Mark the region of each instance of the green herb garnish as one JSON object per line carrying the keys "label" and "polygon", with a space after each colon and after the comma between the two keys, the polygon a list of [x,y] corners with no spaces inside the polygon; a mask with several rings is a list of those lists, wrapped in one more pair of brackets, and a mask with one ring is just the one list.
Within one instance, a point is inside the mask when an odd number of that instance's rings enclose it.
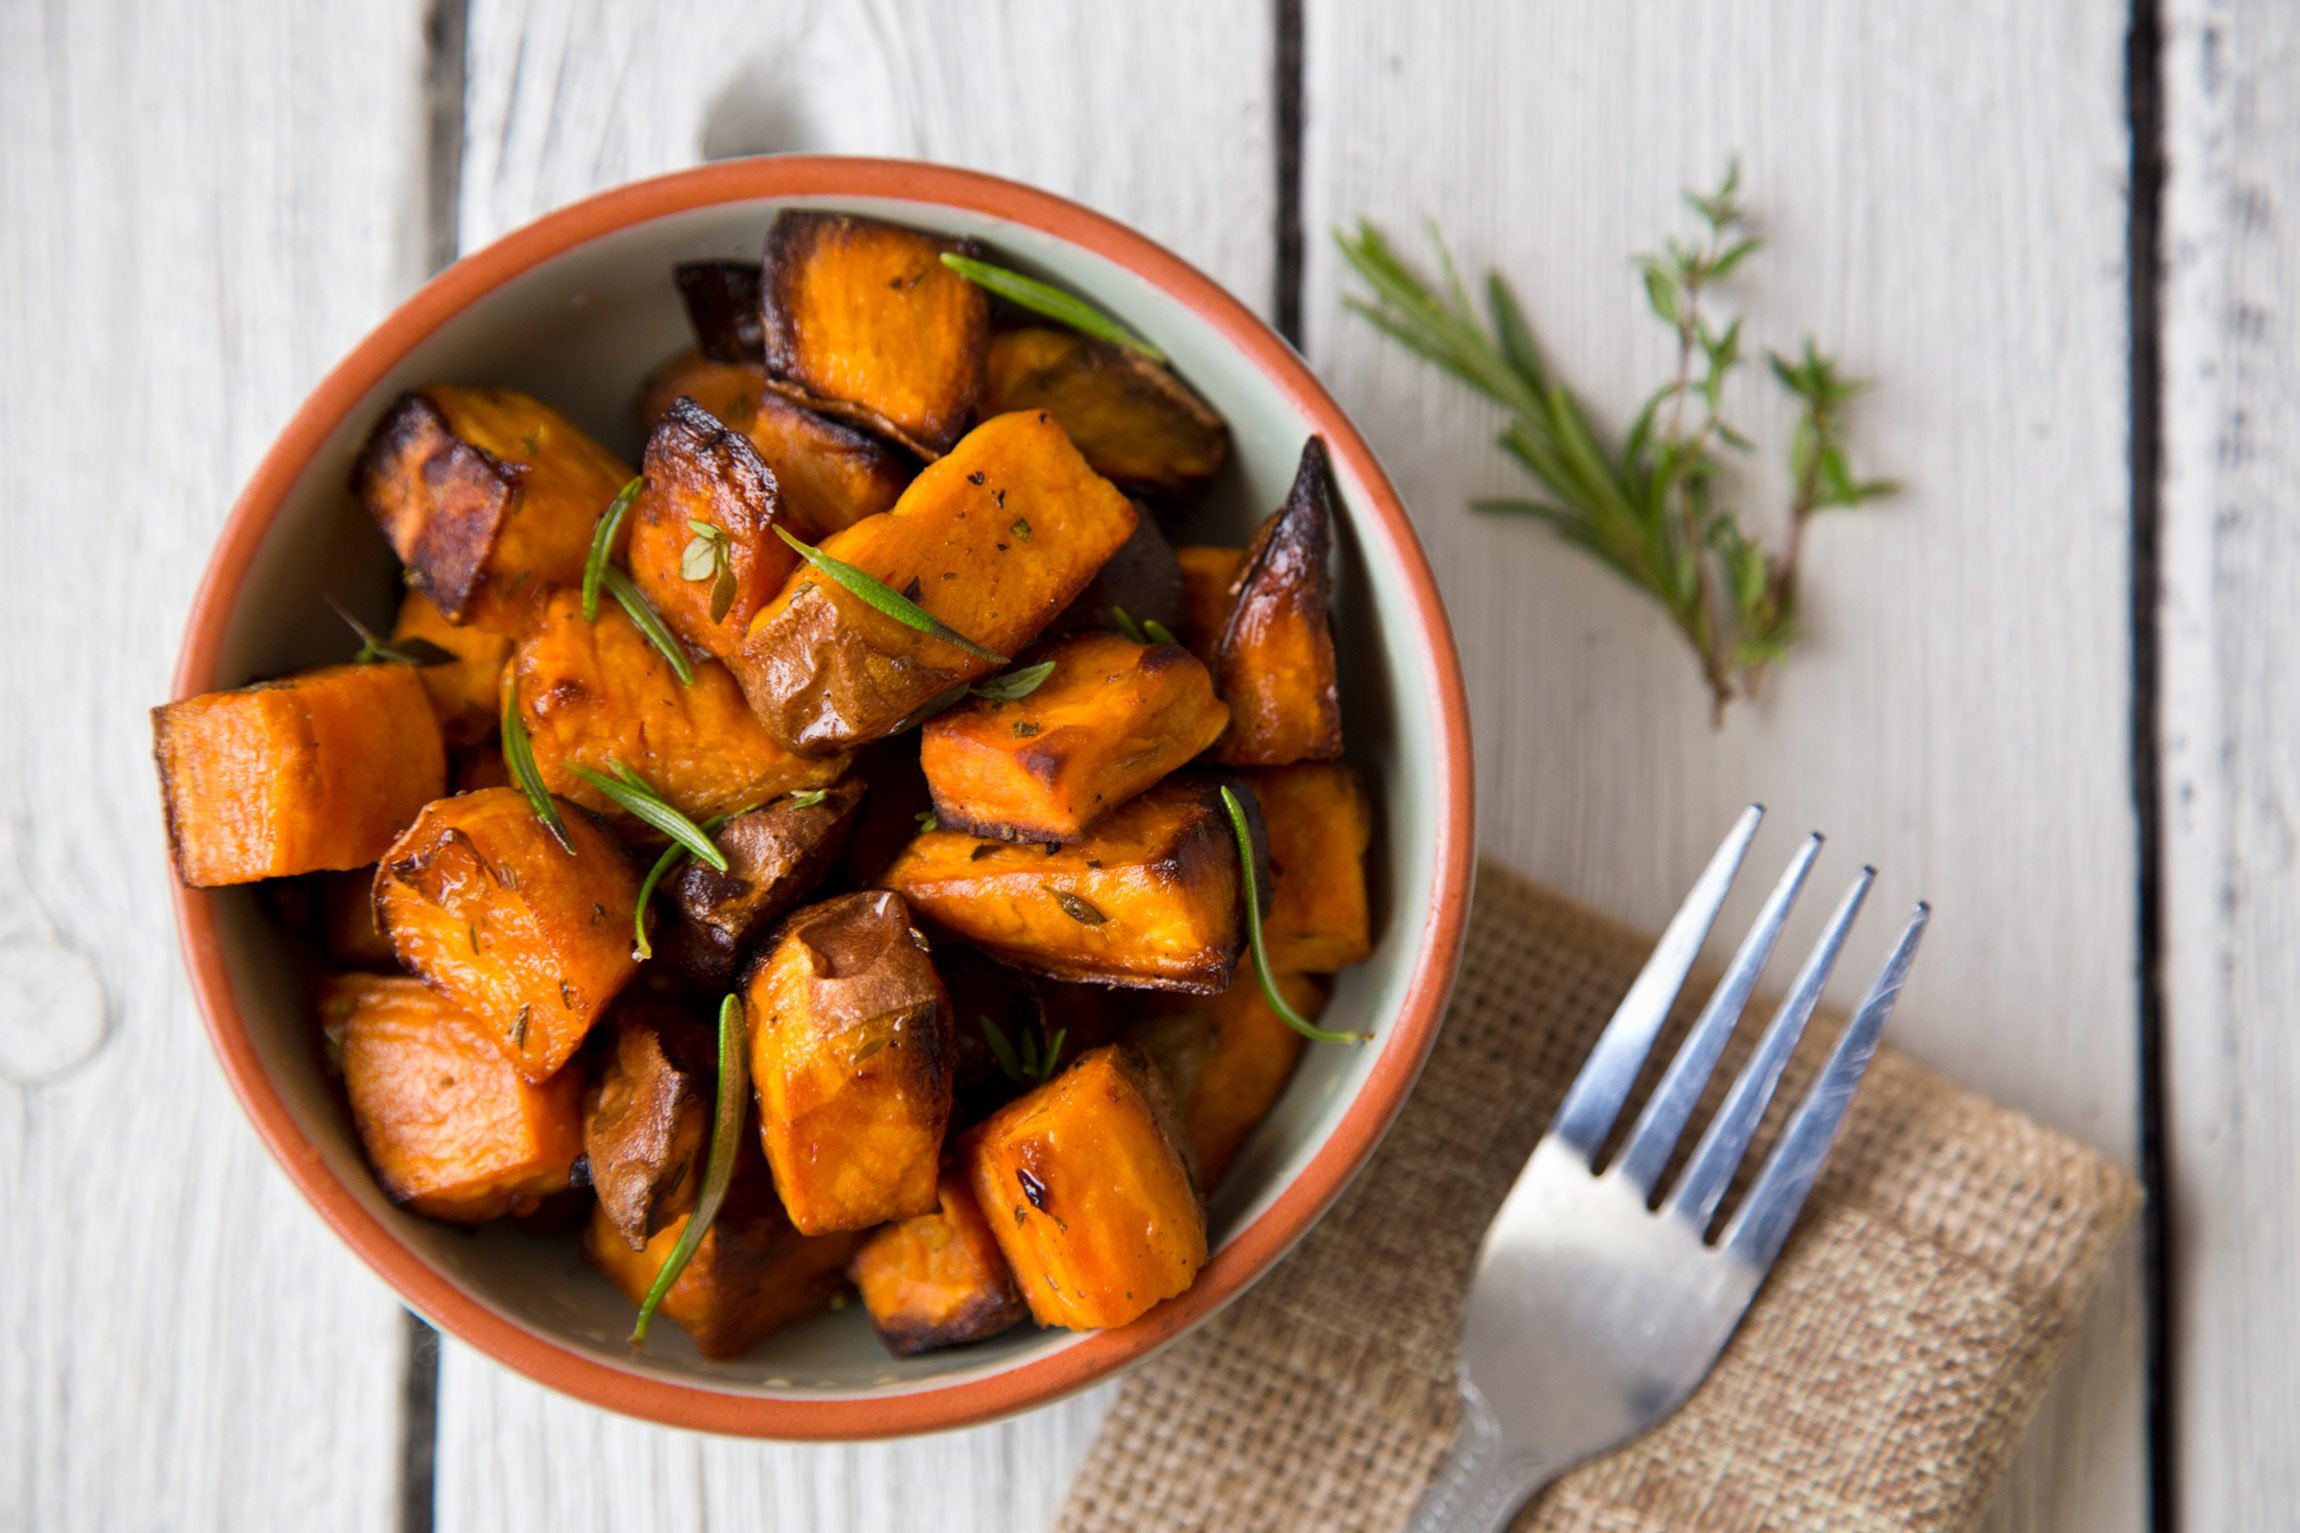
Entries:
{"label": "green herb garnish", "polygon": [[879,612],[975,657],[1001,666],[1010,658],[980,646],[940,621],[912,600],[861,569],[818,551],[778,526],[773,530],[808,563]]}
{"label": "green herb garnish", "polygon": [[640,631],[665,658],[682,686],[692,686],[695,673],[684,649],[628,574],[618,567],[609,564],[604,573],[605,585]]}
{"label": "green herb garnish", "polygon": [[975,695],[994,702],[1004,702],[1020,700],[1034,692],[1050,677],[1057,663],[1049,660],[993,677],[971,689]]}
{"label": "green herb garnish", "polygon": [[635,476],[621,490],[598,520],[587,556],[581,588],[581,607],[585,620],[595,622],[597,618],[601,585],[610,564],[614,543],[630,506],[645,487],[644,476]]}
{"label": "green herb garnish", "polygon": [[934,811],[924,811],[915,815],[915,819],[921,834],[936,832],[939,828],[939,819]]}
{"label": "green herb garnish", "polygon": [[544,784],[534,758],[530,736],[519,713],[515,677],[507,667],[503,680],[503,709],[500,727],[502,749],[509,777],[529,801],[533,812],[568,856],[577,854],[554,800]]}
{"label": "green herb garnish", "polygon": [[1019,1050],[995,1021],[986,1014],[979,1018],[987,1044],[1002,1073],[1017,1084],[1027,1086],[1043,1083],[1055,1073],[1066,1039],[1067,1028],[1058,1029],[1041,1053],[1039,1045],[1042,1027],[1025,1029]]}
{"label": "green herb garnish", "polygon": [[825,799],[827,790],[818,788],[794,792],[785,800],[788,807],[799,809],[809,808],[819,804]]}
{"label": "green herb garnish", "polygon": [[[635,943],[633,957],[641,962],[652,958],[652,947],[647,928],[647,915],[655,889],[690,852],[684,843],[675,841],[661,853],[641,883],[634,910]],[[724,824],[756,807],[752,805],[716,816],[702,823],[700,829],[708,836],[716,833]]]}
{"label": "green herb garnish", "polygon": [[[1104,912],[1087,900],[1069,891],[1050,888],[1049,893],[1066,915],[1084,924],[1097,926],[1105,923],[1108,918]],[[1047,855],[1054,855],[1058,844],[1049,842],[1047,846]]]}
{"label": "green herb garnish", "polygon": [[737,585],[731,558],[731,548],[726,531],[712,522],[689,518],[688,525],[693,535],[682,551],[680,572],[683,579],[690,581],[712,580],[709,607],[711,622],[723,621],[737,594]]}
{"label": "green herb garnish", "polygon": [[353,659],[354,664],[395,663],[419,667],[458,662],[460,657],[429,641],[418,638],[386,641],[331,597],[322,598],[363,642]]}
{"label": "green herb garnish", "polygon": [[747,1096],[744,1013],[740,997],[730,994],[723,1000],[719,1022],[719,1054],[715,1120],[703,1179],[696,1203],[670,1255],[657,1274],[639,1310],[629,1341],[634,1348],[644,1343],[654,1313],[685,1268],[723,1204],[733,1177]]}
{"label": "green herb garnish", "polygon": [[1231,824],[1241,860],[1242,890],[1251,952],[1257,980],[1269,1006],[1288,1025],[1312,1041],[1362,1043],[1371,1040],[1372,1033],[1322,1030],[1300,1015],[1281,993],[1267,957],[1260,910],[1260,896],[1252,838],[1247,815],[1234,790],[1227,783],[1220,788],[1221,800]]}
{"label": "green herb garnish", "polygon": [[1166,626],[1154,619],[1143,619],[1141,625],[1144,635],[1151,641],[1162,644],[1179,644],[1177,638]]}
{"label": "green herb garnish", "polygon": [[609,759],[615,775],[611,777],[577,763],[567,763],[567,770],[645,824],[671,838],[716,871],[725,872],[729,864],[706,832],[672,805],[646,781],[615,758]]}
{"label": "green herb garnish", "polygon": [[1014,304],[1099,339],[1115,344],[1160,365],[1169,361],[1164,352],[1075,296],[1009,269],[947,251],[940,258],[948,269]]}
{"label": "green herb garnish", "polygon": [[1155,619],[1135,620],[1123,607],[1113,606],[1109,611],[1115,627],[1132,642],[1139,644],[1178,644],[1179,642],[1171,630]]}

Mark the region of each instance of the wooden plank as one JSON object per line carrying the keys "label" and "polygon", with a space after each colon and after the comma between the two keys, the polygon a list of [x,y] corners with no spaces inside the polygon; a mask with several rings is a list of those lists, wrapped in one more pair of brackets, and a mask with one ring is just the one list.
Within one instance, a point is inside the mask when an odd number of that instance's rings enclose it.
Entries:
{"label": "wooden plank", "polygon": [[17,1244],[0,1311],[0,1527],[390,1528],[398,1517],[403,1314],[273,1169],[215,1069],[176,954],[145,707],[165,699],[189,598],[232,497],[279,425],[326,367],[421,277],[421,4],[407,0],[318,8],[271,0],[220,10],[92,0],[88,4],[0,8],[0,356],[0,499],[12,509],[0,600],[0,796],[0,1220]]}
{"label": "wooden plank", "polygon": [[2161,706],[2167,1127],[2174,1199],[2172,1397],[2177,1409],[2175,1483],[2181,1527],[2251,1533],[2289,1526],[2300,1491],[2300,1283],[2293,1264],[2300,1249],[2300,1038],[2291,1013],[2300,967],[2291,936],[2300,917],[2294,798],[2300,779],[2300,622],[2293,609],[2300,559],[2289,502],[2300,428],[2300,326],[2290,300],[2300,282],[2300,114],[2288,86],[2300,64],[2300,15],[2258,0],[2170,5],[2163,77],[2167,141],[2162,537]]}
{"label": "wooden plank", "polygon": [[[1259,13],[1208,0],[1150,6],[1051,8],[1015,3],[955,10],[922,0],[792,7],[525,5],[479,0],[470,11],[467,131],[460,223],[467,248],[594,189],[723,154],[783,150],[907,155],[987,169],[1079,198],[1160,238],[1266,311],[1273,286],[1273,187],[1270,29]],[[1049,1525],[1107,1399],[1103,1391],[992,1428],[864,1448],[736,1444],[637,1424],[558,1399],[450,1342],[442,1356],[437,1512],[441,1533],[535,1526],[708,1525],[835,1529],[1024,1529]]]}
{"label": "wooden plank", "polygon": [[[2135,836],[2128,775],[2129,593],[2121,5],[1967,0],[1949,6],[1816,8],[1781,1],[1506,8],[1451,27],[1385,0],[1308,7],[1305,316],[1308,354],[1375,441],[1414,508],[1458,625],[1478,731],[1482,843],[1531,874],[1632,920],[1658,924],[1740,804],[1769,803],[1768,860],[1808,825],[1832,832],[1832,880],[1866,858],[1883,868],[1877,904],[1846,968],[1874,965],[1898,910],[1923,893],[1939,910],[1895,1034],[1916,1055],[2130,1163],[2136,1143]],[[1810,538],[1810,641],[1765,698],[1714,733],[1691,661],[1649,603],[1531,524],[1471,514],[1467,498],[1522,489],[1491,440],[1496,416],[1340,309],[1346,283],[1326,231],[1363,211],[1413,246],[1425,213],[1444,226],[1471,275],[1497,264],[1515,279],[1555,363],[1617,431],[1674,361],[1625,258],[1684,226],[1679,187],[1713,185],[1734,150],[1767,248],[1730,285],[1754,342],[1792,350],[1807,326],[1881,387],[1853,415],[1859,458],[1910,487],[1888,506],[1824,520]],[[1992,1526],[2127,1531],[2145,1523],[2143,1395],[2136,1252],[2127,1250],[2029,1439]],[[1786,413],[1759,366],[1728,409],[1766,448],[1736,485],[1748,506],[1782,505]]]}

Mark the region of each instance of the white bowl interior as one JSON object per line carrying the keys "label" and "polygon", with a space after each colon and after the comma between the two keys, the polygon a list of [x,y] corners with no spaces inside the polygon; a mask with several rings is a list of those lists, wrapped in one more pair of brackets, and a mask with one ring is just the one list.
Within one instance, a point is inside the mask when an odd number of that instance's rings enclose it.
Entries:
{"label": "white bowl interior", "polygon": [[[1207,505],[1182,528],[1183,540],[1241,543],[1285,494],[1310,423],[1204,320],[1132,272],[1033,228],[934,205],[854,197],[755,200],[692,210],[624,229],[565,253],[501,286],[417,346],[318,451],[259,550],[223,645],[219,687],[344,658],[353,646],[321,598],[328,592],[385,627],[399,586],[389,549],[346,489],[353,459],[368,430],[399,391],[434,381],[510,386],[546,399],[635,463],[644,439],[631,402],[643,376],[692,337],[669,274],[675,260],[756,257],[765,229],[780,206],[826,206],[984,239],[997,259],[1080,292],[1168,350],[1180,372],[1230,421],[1236,451]],[[508,1319],[612,1365],[746,1395],[813,1398],[902,1393],[1000,1372],[1076,1343],[1070,1333],[1023,1328],[993,1341],[904,1360],[888,1356],[857,1309],[779,1332],[739,1360],[702,1360],[676,1326],[657,1326],[641,1357],[627,1350],[630,1304],[582,1263],[574,1237],[542,1239],[502,1226],[466,1233],[395,1209],[369,1175],[339,1096],[321,1069],[310,954],[275,928],[247,890],[219,900],[219,928],[241,1009],[284,1101],[332,1169],[374,1213],[459,1287]],[[1429,660],[1407,617],[1412,607],[1385,534],[1364,515],[1365,489],[1344,476],[1336,611],[1348,756],[1369,777],[1378,805],[1372,865],[1377,952],[1339,978],[1328,1025],[1375,1031],[1371,1046],[1313,1045],[1281,1102],[1244,1149],[1209,1210],[1216,1245],[1235,1238],[1316,1155],[1367,1078],[1405,996],[1432,902],[1440,783],[1437,709]]]}

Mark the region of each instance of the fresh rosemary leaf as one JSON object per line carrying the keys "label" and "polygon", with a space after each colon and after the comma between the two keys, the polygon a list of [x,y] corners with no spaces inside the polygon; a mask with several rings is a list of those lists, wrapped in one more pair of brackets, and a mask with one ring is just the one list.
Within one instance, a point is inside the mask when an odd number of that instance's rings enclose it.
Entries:
{"label": "fresh rosemary leaf", "polygon": [[1162,364],[1169,360],[1164,352],[1074,296],[1012,270],[947,251],[940,256],[944,266],[1018,306],[1135,353],[1152,362]]}
{"label": "fresh rosemary leaf", "polygon": [[[641,884],[634,908],[635,945],[634,958],[642,962],[652,958],[652,949],[646,919],[654,891],[662,880],[690,853],[686,845],[675,841],[660,854]],[[724,824],[758,806],[752,805],[719,815],[702,823],[700,829],[707,835],[714,835]]]}
{"label": "fresh rosemary leaf", "polygon": [[577,854],[554,801],[544,784],[534,758],[530,737],[519,711],[515,678],[507,667],[503,679],[503,709],[500,726],[501,746],[509,777],[528,800],[535,815],[569,856]]}
{"label": "fresh rosemary leaf", "polygon": [[792,793],[786,801],[789,807],[801,809],[812,807],[821,803],[826,796],[827,789],[809,789]]}
{"label": "fresh rosemary leaf", "polygon": [[1142,632],[1149,641],[1161,644],[1179,644],[1178,639],[1166,626],[1154,619],[1143,619],[1140,624]]}
{"label": "fresh rosemary leaf", "polygon": [[706,832],[618,761],[610,761],[618,775],[611,777],[577,763],[568,763],[568,771],[647,825],[666,835],[716,871],[725,872],[729,864]]}
{"label": "fresh rosemary leaf", "polygon": [[987,1045],[1000,1069],[1009,1079],[1019,1083],[1025,1082],[1026,1078],[1022,1063],[1004,1030],[989,1015],[985,1014],[979,1018]]}
{"label": "fresh rosemary leaf", "polygon": [[723,1204],[734,1173],[747,1096],[744,1008],[739,997],[730,994],[723,1000],[719,1023],[719,1061],[714,1122],[704,1175],[695,1206],[672,1252],[656,1276],[638,1312],[630,1342],[634,1348],[643,1344],[654,1314],[687,1265]]}
{"label": "fresh rosemary leaf", "polygon": [[630,506],[645,487],[644,476],[635,476],[625,485],[598,520],[587,556],[581,588],[581,605],[585,621],[596,621],[601,586],[611,562],[615,542]]}
{"label": "fresh rosemary leaf", "polygon": [[387,642],[331,597],[322,597],[362,641],[361,649],[353,656],[353,663],[364,664],[383,662],[422,667],[456,662],[459,657],[435,644],[417,637]]}
{"label": "fresh rosemary leaf", "polygon": [[979,659],[1001,666],[1010,658],[980,646],[940,621],[912,600],[861,569],[818,551],[778,526],[774,531],[815,568],[879,612]]}
{"label": "fresh rosemary leaf", "polygon": [[1123,607],[1114,605],[1109,610],[1114,624],[1124,636],[1134,643],[1141,644],[1149,642],[1144,629],[1128,613]]}
{"label": "fresh rosemary leaf", "polygon": [[975,695],[994,702],[1015,701],[1028,696],[1039,688],[1053,673],[1057,662],[1049,660],[993,677],[971,689]]}
{"label": "fresh rosemary leaf", "polygon": [[1234,790],[1226,784],[1219,790],[1222,802],[1230,821],[1241,860],[1242,891],[1250,946],[1257,980],[1271,1009],[1294,1030],[1313,1041],[1362,1043],[1371,1040],[1371,1033],[1330,1031],[1316,1027],[1288,1002],[1278,986],[1268,960],[1261,921],[1260,896],[1251,833],[1246,813]]}
{"label": "fresh rosemary leaf", "polygon": [[693,669],[684,649],[628,574],[618,567],[609,564],[604,575],[605,585],[640,631],[666,659],[682,686],[692,686],[694,679]]}

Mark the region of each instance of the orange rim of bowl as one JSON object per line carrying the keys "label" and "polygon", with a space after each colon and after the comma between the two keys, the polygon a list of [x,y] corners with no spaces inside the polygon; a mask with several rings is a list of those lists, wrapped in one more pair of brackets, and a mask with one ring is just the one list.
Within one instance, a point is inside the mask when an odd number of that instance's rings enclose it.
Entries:
{"label": "orange rim of bowl", "polygon": [[440,1273],[354,1196],[295,1122],[242,1016],[218,937],[214,894],[177,886],[174,903],[186,965],[224,1072],[271,1153],[328,1224],[421,1315],[503,1364],[559,1392],[630,1415],[682,1428],[787,1440],[859,1440],[975,1425],[1051,1402],[1133,1364],[1218,1311],[1302,1237],[1372,1154],[1417,1077],[1441,1022],[1466,927],[1473,862],[1472,766],[1466,702],[1457,651],[1428,563],[1397,495],[1366,443],[1291,347],[1220,285],[1142,234],[1054,194],[984,174],[911,162],[825,156],[785,156],[723,162],[622,186],[549,214],[450,266],[404,302],[320,382],[268,450],[232,509],[194,600],[173,683],[178,699],[211,689],[234,604],[261,542],[318,449],[410,351],[477,300],[553,257],[629,227],[706,206],[784,197],[864,198],[929,205],[1021,223],[1099,256],[1147,281],[1206,321],[1324,437],[1335,460],[1365,493],[1355,521],[1374,532],[1409,596],[1424,682],[1437,707],[1440,802],[1433,888],[1405,1000],[1383,1035],[1371,1072],[1311,1162],[1208,1262],[1193,1287],[1123,1328],[1084,1334],[1069,1346],[998,1372],[884,1394],[764,1397],[649,1373],[587,1354],[505,1316]]}

